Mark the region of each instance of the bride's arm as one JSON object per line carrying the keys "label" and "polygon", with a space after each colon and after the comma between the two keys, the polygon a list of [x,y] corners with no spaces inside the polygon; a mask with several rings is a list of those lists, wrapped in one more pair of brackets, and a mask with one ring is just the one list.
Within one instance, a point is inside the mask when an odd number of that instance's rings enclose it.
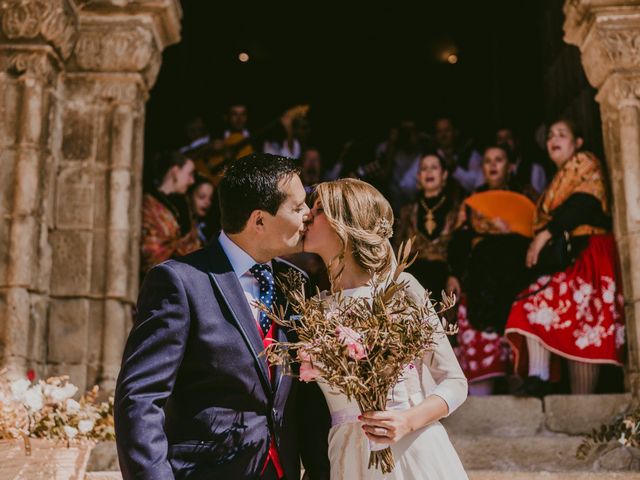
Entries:
{"label": "bride's arm", "polygon": [[435,350],[426,356],[423,366],[428,368],[437,385],[429,395],[420,403],[406,410],[390,410],[382,412],[365,412],[360,419],[363,423],[363,428],[368,437],[373,441],[384,444],[392,444],[397,442],[406,435],[422,428],[448,415],[458,408],[465,400],[467,396],[467,382],[447,338],[442,335],[438,340]]}
{"label": "bride's arm", "polygon": [[449,341],[444,332],[439,319],[435,313],[430,320],[437,329],[436,334],[436,341],[435,348],[426,354],[423,360],[422,368],[427,368],[435,383],[435,387],[429,391],[424,392],[428,399],[432,396],[438,396],[446,403],[447,409],[443,416],[447,416],[457,409],[466,400],[468,392],[468,387],[467,380],[461,368]]}
{"label": "bride's arm", "polygon": [[[435,382],[435,386],[430,392],[426,392],[426,398],[420,403],[404,411],[366,412],[361,418],[365,432],[371,440],[381,443],[395,443],[409,433],[424,427],[448,415],[457,409],[466,399],[468,390],[467,381],[435,312],[430,321],[437,328],[435,348],[423,358],[422,368],[427,368]],[[410,276],[409,283],[410,292],[417,294],[424,291],[414,278]]]}

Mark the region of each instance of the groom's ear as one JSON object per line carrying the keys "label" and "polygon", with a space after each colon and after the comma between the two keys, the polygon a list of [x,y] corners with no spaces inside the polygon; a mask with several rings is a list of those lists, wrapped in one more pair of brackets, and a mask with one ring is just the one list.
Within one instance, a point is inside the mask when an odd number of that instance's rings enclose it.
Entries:
{"label": "groom's ear", "polygon": [[264,213],[260,210],[254,210],[251,214],[247,223],[247,224],[251,229],[252,231],[257,232],[264,230]]}

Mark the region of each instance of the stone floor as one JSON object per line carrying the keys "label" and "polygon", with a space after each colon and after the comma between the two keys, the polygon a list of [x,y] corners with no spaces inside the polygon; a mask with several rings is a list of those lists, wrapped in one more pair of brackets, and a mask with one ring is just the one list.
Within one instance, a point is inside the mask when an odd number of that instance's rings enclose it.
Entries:
{"label": "stone floor", "polygon": [[[600,472],[571,472],[554,473],[544,472],[540,473],[530,472],[508,472],[486,471],[469,471],[469,480],[636,480],[640,479],[640,474],[633,472],[622,473],[608,472],[604,473]],[[87,480],[122,480],[122,476],[117,472],[91,472],[84,478]]]}
{"label": "stone floor", "polygon": [[[470,397],[460,409],[443,422],[471,480],[623,480],[640,479],[640,458],[637,452],[622,448],[616,448],[603,454],[593,454],[585,460],[577,460],[575,453],[585,434],[624,411],[630,400],[630,395],[611,395],[549,396],[542,400],[532,398],[517,398],[509,396]],[[102,444],[95,449],[90,460],[88,480],[120,480],[114,444]]]}

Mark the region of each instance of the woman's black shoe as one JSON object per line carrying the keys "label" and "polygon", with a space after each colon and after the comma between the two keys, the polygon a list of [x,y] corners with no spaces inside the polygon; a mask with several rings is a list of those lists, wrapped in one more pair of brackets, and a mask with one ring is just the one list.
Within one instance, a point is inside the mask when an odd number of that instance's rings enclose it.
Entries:
{"label": "woman's black shoe", "polygon": [[514,393],[515,396],[526,397],[536,397],[541,398],[547,395],[551,392],[551,386],[550,382],[542,380],[539,376],[529,376],[524,381],[521,386],[516,389]]}

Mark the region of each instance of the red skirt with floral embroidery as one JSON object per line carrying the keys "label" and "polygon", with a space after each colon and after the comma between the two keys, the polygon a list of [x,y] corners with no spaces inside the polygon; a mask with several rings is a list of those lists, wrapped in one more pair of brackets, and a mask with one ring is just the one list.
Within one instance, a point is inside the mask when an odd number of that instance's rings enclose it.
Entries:
{"label": "red skirt with floral embroidery", "polygon": [[470,383],[507,375],[510,370],[511,361],[509,345],[503,336],[495,332],[487,332],[476,330],[468,323],[466,306],[463,297],[458,305],[457,324],[459,329],[457,337],[457,345],[454,350],[465,375]]}
{"label": "red skirt with floral embroidery", "polygon": [[526,336],[534,337],[553,353],[569,359],[591,363],[603,363],[622,365],[624,341],[623,297],[621,292],[620,273],[616,245],[612,234],[590,236],[588,245],[578,256],[575,262],[564,271],[540,278],[519,295],[519,299],[513,304],[505,331],[508,340],[514,350],[517,374],[527,377],[528,369],[528,357],[526,345]]}

